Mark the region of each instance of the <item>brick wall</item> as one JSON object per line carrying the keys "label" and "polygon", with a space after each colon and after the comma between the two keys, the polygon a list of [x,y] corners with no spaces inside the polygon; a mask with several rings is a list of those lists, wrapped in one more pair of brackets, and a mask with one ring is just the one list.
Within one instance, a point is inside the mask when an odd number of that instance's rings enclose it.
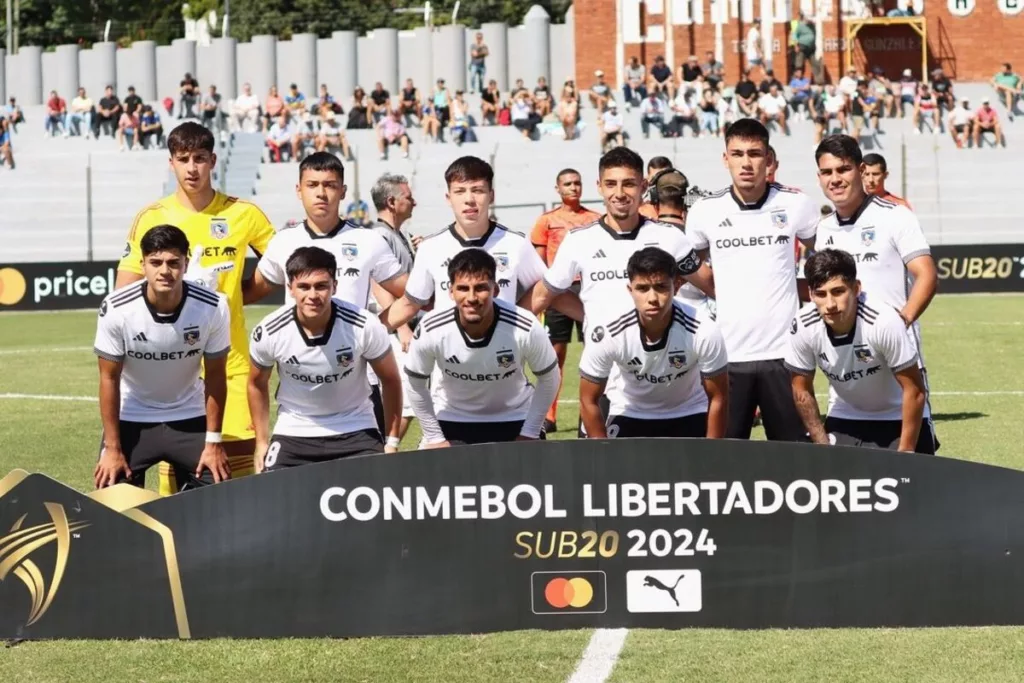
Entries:
{"label": "brick wall", "polygon": [[[929,67],[941,66],[956,80],[989,80],[1003,61],[1010,61],[1018,72],[1024,72],[1024,13],[1011,17],[1001,14],[994,0],[978,0],[972,13],[966,17],[952,16],[942,0],[927,0],[928,48]],[[578,84],[585,89],[592,83],[594,70],[602,68],[614,83],[624,64],[615,64],[616,24],[615,0],[576,0],[576,71]],[[869,27],[860,30],[854,49],[854,61],[859,67],[881,65],[891,78],[897,78],[904,68],[911,68],[918,78],[921,70],[920,39],[910,27]],[[672,27],[676,67],[693,52],[704,62],[704,51],[714,49],[714,26],[710,21],[710,7],[705,2],[705,23]],[[828,77],[839,79],[845,46],[845,28],[838,16],[837,0],[832,20],[823,25],[825,45],[824,64]],[[735,82],[743,65],[740,42],[750,26],[734,18],[723,26],[724,60],[728,82]],[[666,44],[659,43],[625,44],[625,59],[635,55],[650,67],[655,56],[666,53]],[[780,50],[774,54],[774,68],[781,79],[786,70],[786,26],[776,23],[773,34]],[[664,16],[648,15],[644,4],[643,25],[664,25]]]}

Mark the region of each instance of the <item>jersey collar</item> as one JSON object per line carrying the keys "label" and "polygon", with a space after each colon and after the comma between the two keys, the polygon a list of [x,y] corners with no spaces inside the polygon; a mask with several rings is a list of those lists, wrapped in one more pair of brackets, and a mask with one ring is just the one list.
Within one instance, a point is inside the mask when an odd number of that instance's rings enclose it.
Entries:
{"label": "jersey collar", "polygon": [[491,220],[489,223],[487,231],[481,236],[477,238],[467,239],[462,237],[457,230],[454,222],[449,225],[449,232],[459,243],[462,247],[481,246],[489,239],[497,227],[496,221]]}
{"label": "jersey collar", "polygon": [[855,224],[865,210],[873,202],[873,195],[865,194],[864,200],[854,213],[848,218],[841,218],[837,211],[836,218],[838,225],[843,226],[847,226]]}
{"label": "jersey collar", "polygon": [[673,304],[672,317],[668,325],[665,330],[661,339],[653,343],[647,342],[643,327],[639,320],[639,313],[634,310],[634,315],[637,320],[637,331],[639,335],[642,346],[645,352],[657,352],[665,349],[671,333],[672,327],[676,322],[676,313],[679,309]]}
{"label": "jersey collar", "polygon": [[185,305],[188,294],[189,283],[185,282],[183,284],[182,296],[180,301],[170,316],[159,314],[149,301],[147,295],[148,282],[142,282],[142,297],[144,302],[154,321],[163,324],[172,324],[177,321]]}
{"label": "jersey collar", "polygon": [[772,188],[771,183],[767,183],[764,194],[755,202],[751,204],[746,203],[737,195],[733,186],[730,186],[729,193],[732,198],[740,209],[741,210],[760,210],[766,202],[770,194]]}
{"label": "jersey collar", "polygon": [[309,338],[297,317],[297,306],[293,306],[292,311],[292,317],[300,336],[307,347],[314,347],[326,345],[330,339],[333,330],[335,326],[337,315],[337,310],[332,300],[331,305],[331,315],[324,332],[321,336],[314,338]]}
{"label": "jersey collar", "polygon": [[458,310],[455,311],[455,323],[467,348],[484,348],[489,345],[499,321],[499,311],[497,303],[492,303],[493,309],[493,321],[485,333],[483,338],[479,340],[474,340],[469,337],[462,325]]}
{"label": "jersey collar", "polygon": [[833,332],[831,327],[826,324],[825,327],[829,341],[834,348],[852,344],[857,330],[857,315],[854,319],[854,324],[850,331],[846,335],[836,336]]}
{"label": "jersey collar", "polygon": [[635,240],[640,230],[649,220],[643,215],[639,216],[639,221],[637,227],[631,231],[627,232],[620,232],[613,229],[607,224],[606,219],[607,215],[603,215],[598,221],[600,225],[610,237],[616,240]]}
{"label": "jersey collar", "polygon": [[310,238],[315,240],[320,239],[326,239],[335,237],[338,234],[347,226],[347,220],[339,220],[339,222],[329,233],[321,235],[309,227],[308,222],[304,220],[303,223],[303,227]]}

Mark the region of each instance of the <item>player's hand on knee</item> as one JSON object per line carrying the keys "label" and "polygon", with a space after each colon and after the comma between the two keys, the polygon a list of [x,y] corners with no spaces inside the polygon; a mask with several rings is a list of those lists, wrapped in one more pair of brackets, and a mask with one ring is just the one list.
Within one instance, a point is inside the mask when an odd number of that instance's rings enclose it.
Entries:
{"label": "player's hand on knee", "polygon": [[209,470],[213,477],[215,483],[219,483],[230,478],[230,466],[226,452],[222,444],[218,443],[207,443],[201,455],[195,474],[197,478],[201,478],[203,470]]}
{"label": "player's hand on knee", "polygon": [[254,455],[254,460],[253,464],[255,473],[258,474],[265,470],[265,459],[270,445],[266,443],[257,443]]}
{"label": "player's hand on knee", "polygon": [[104,448],[100,458],[94,470],[94,482],[97,489],[114,485],[122,473],[127,478],[131,478],[131,471],[121,449]]}

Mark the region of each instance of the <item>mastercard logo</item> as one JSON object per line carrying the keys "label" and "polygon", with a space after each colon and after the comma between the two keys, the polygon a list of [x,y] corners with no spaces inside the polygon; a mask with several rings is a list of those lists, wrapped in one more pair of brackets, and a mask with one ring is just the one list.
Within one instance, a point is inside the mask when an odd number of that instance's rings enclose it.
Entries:
{"label": "mastercard logo", "polygon": [[603,613],[607,610],[606,579],[604,571],[588,571],[562,572],[544,571],[531,574],[532,602],[532,609],[535,614],[584,614]]}
{"label": "mastercard logo", "polygon": [[26,281],[21,272],[13,268],[0,268],[0,305],[13,305],[19,302],[24,296],[26,292]]}

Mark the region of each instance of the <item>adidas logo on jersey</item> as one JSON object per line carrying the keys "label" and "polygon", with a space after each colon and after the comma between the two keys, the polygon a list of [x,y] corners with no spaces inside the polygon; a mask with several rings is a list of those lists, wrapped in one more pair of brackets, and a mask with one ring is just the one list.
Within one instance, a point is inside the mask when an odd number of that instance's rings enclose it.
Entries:
{"label": "adidas logo on jersey", "polygon": [[833,246],[834,242],[834,238],[830,236],[827,241],[826,240],[825,246]]}
{"label": "adidas logo on jersey", "polygon": [[139,333],[133,337],[134,342],[135,341],[142,342],[148,342],[148,340],[144,333]]}
{"label": "adidas logo on jersey", "polygon": [[289,365],[293,365],[297,366],[300,365],[299,361],[295,355],[290,356],[285,362],[285,363]]}
{"label": "adidas logo on jersey", "polygon": [[642,362],[638,357],[634,357],[626,364],[629,366],[633,367],[637,367],[642,366]]}
{"label": "adidas logo on jersey", "polygon": [[592,257],[596,259],[601,258],[606,258],[606,255],[603,249],[599,249]]}
{"label": "adidas logo on jersey", "polygon": [[818,355],[819,360],[824,364],[828,364],[828,356],[823,352]]}
{"label": "adidas logo on jersey", "polygon": [[718,227],[732,227],[733,225],[730,219],[726,219],[720,223]]}
{"label": "adidas logo on jersey", "polygon": [[460,364],[461,362],[457,356],[453,355],[453,356],[446,358],[446,362],[453,364]]}

